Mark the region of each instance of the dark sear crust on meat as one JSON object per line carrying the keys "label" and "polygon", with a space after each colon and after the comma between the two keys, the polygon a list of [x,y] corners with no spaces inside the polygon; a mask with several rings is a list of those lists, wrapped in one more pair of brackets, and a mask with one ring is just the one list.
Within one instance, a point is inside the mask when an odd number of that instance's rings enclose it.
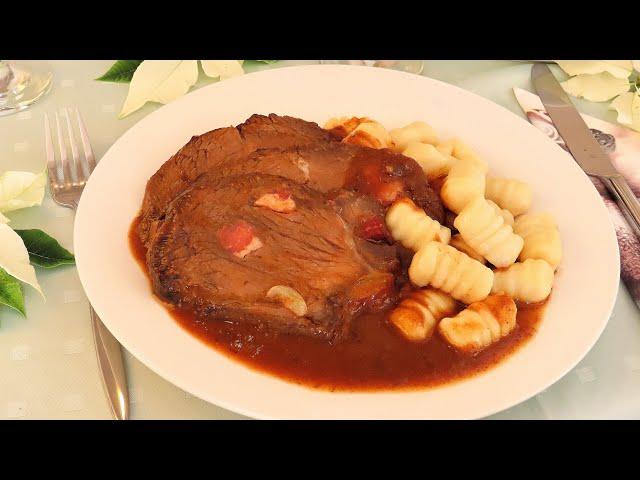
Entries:
{"label": "dark sear crust on meat", "polygon": [[[180,307],[192,309],[201,315],[214,319],[231,319],[248,322],[263,322],[280,330],[315,335],[328,338],[339,338],[346,330],[352,317],[367,308],[381,308],[395,301],[396,292],[393,273],[399,266],[387,251],[387,261],[369,261],[373,253],[360,251],[353,227],[344,220],[319,192],[277,176],[253,174],[229,177],[213,181],[206,179],[198,182],[173,203],[149,249],[147,259],[156,293]],[[262,246],[241,258],[224,248],[215,233],[239,221],[249,224]],[[297,316],[281,304],[267,297],[268,289],[277,285],[290,286],[299,292],[307,303],[308,311],[304,317]],[[291,193],[296,205],[295,211],[283,214],[253,204],[262,195],[284,190]],[[360,200],[355,196],[349,200],[356,203]]]}
{"label": "dark sear crust on meat", "polygon": [[[386,308],[395,304],[398,291],[407,280],[402,267],[403,251],[391,238],[384,221],[386,210],[395,199],[407,196],[442,224],[445,210],[416,161],[387,149],[379,150],[340,143],[339,138],[309,121],[273,115],[254,115],[240,126],[218,129],[193,138],[152,176],[148,183],[138,223],[137,235],[147,252],[147,264],[155,292],[164,299],[203,318],[260,324],[281,331],[337,339],[347,334],[352,317]],[[307,302],[307,312],[298,316],[276,299],[267,297],[268,290],[278,284],[294,288]]]}

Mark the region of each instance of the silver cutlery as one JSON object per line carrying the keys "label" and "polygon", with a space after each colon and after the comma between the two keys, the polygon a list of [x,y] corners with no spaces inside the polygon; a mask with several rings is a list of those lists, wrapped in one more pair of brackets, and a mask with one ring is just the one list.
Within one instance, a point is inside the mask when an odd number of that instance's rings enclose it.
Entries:
{"label": "silver cutlery", "polygon": [[[56,111],[53,117],[55,136],[58,147],[59,155],[55,155],[52,133],[49,118],[45,113],[45,145],[49,183],[52,198],[59,205],[76,210],[84,187],[96,165],[95,159],[84,123],[78,109],[63,108],[60,116]],[[90,305],[90,315],[95,345],[104,388],[111,408],[116,419],[125,420],[129,418],[129,396],[121,346],[106,328]],[[72,125],[72,116],[75,116],[84,155],[80,153]],[[70,154],[65,144],[69,146]]]}
{"label": "silver cutlery", "polygon": [[587,174],[601,179],[613,196],[628,220],[636,235],[640,238],[640,203],[622,175],[616,170],[607,154],[603,151],[579,113],[562,87],[546,64],[536,63],[532,68],[531,76],[532,82],[546,110],[575,160]]}

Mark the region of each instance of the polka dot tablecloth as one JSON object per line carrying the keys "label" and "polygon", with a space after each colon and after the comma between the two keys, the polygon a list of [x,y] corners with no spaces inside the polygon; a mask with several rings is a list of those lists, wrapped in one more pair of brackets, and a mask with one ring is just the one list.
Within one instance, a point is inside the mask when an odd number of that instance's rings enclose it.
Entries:
{"label": "polka dot tablecloth", "polygon": [[[87,301],[74,267],[63,267],[50,271],[39,270],[38,274],[47,302],[31,289],[25,288],[25,298],[28,315],[26,320],[6,308],[0,308],[0,418],[19,419],[109,419],[111,415],[102,387],[94,350]],[[613,315],[604,333],[593,349],[577,367],[554,385],[530,400],[491,417],[499,419],[565,419],[640,418],[640,313],[622,284]],[[100,158],[114,141],[130,127],[158,106],[150,103],[122,121],[116,118],[127,92],[126,85],[94,82],[110,65],[111,61],[56,61],[47,63],[55,76],[52,91],[33,107],[16,115],[0,118],[0,172],[7,170],[40,171],[45,165],[43,134],[43,114],[62,107],[78,106],[83,114],[95,153]],[[168,383],[126,352],[131,400],[131,417],[135,419],[239,419],[243,417],[198,399]],[[532,90],[529,80],[530,65],[516,62],[496,61],[425,61],[424,75],[454,84],[488,98],[518,114],[523,115],[513,96],[512,86]],[[41,228],[55,237],[65,246],[72,250],[73,212],[57,206],[47,194],[42,206],[9,213],[13,228]],[[582,111],[605,120],[615,121],[614,113],[606,110],[606,105],[577,102]],[[270,66],[252,64],[248,71],[317,62],[283,61]],[[202,78],[198,87],[210,82]]]}

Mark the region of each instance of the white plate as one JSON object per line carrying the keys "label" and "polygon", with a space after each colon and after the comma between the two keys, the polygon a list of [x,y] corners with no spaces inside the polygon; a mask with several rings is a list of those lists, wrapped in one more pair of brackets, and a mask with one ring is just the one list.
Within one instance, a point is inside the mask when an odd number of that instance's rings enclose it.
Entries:
{"label": "white plate", "polygon": [[[196,91],[152,113],[126,132],[103,157],[86,187],[77,212],[74,239],[79,276],[92,305],[115,337],[142,362],[175,385],[205,400],[236,412],[257,418],[406,419],[476,418],[492,414],[529,398],[555,382],[578,363],[598,339],[611,313],[619,282],[619,258],[614,228],[602,201],[585,174],[570,157],[527,122],[494,103],[459,88],[424,77],[384,69],[327,65],[274,69],[224,81]],[[253,370],[217,352],[182,329],[152,295],[148,281],[129,251],[127,232],[140,207],[147,179],[175,152],[193,136],[217,128],[241,123],[253,113],[290,115],[320,123],[335,115],[372,116],[390,129],[417,120],[427,120],[443,137],[460,136],[488,161],[493,173],[530,182],[535,193],[533,210],[551,210],[559,224],[565,253],[541,328],[533,339],[508,359],[486,373],[442,387],[406,392],[331,393],[299,386]]]}

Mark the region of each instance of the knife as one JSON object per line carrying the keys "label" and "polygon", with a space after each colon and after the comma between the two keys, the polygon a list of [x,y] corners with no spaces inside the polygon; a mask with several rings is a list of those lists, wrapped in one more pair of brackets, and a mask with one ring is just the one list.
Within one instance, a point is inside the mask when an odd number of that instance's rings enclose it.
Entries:
{"label": "knife", "polygon": [[579,113],[562,87],[546,64],[538,63],[532,67],[531,76],[532,82],[547,112],[575,160],[588,175],[600,178],[613,195],[636,235],[640,239],[640,204],[624,178],[614,167],[609,157],[602,149],[595,139]]}

